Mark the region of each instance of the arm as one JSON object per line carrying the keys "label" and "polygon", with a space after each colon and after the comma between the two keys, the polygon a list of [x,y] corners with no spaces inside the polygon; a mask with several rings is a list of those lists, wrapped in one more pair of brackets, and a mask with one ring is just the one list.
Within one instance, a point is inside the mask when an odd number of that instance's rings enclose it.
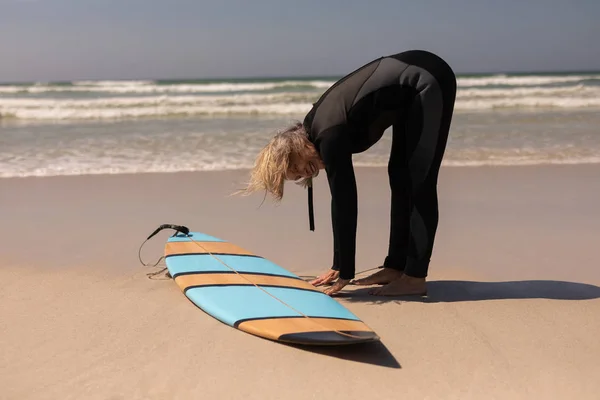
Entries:
{"label": "arm", "polygon": [[340,271],[340,279],[353,279],[355,272],[356,236],[357,226],[357,190],[350,144],[350,136],[338,127],[322,133],[319,145],[321,157],[324,162],[331,194],[331,212],[334,241],[334,264],[333,269]]}

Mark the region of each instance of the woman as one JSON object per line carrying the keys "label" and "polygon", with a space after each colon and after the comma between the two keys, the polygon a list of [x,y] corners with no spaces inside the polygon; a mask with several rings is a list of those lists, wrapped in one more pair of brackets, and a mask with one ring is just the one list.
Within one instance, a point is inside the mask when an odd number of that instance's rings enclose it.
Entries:
{"label": "woman", "polygon": [[278,201],[282,198],[285,179],[297,181],[309,189],[309,210],[312,230],[312,180],[323,168],[326,173],[332,198],[331,209],[334,243],[333,263],[332,268],[310,283],[316,286],[336,282],[324,292],[332,296],[353,280],[355,273],[355,259],[357,220],[357,190],[351,155],[367,150],[379,140],[387,128],[392,127],[392,141],[388,170],[391,193],[391,227],[388,252],[380,271],[368,277],[351,282],[357,285],[383,285],[370,293],[378,295],[397,295],[426,294],[426,279],[438,221],[437,181],[438,173],[445,150],[453,113],[456,91],[456,79],[452,70],[444,60],[429,52],[414,50],[378,58],[359,68],[332,85],[316,102],[304,120],[277,134],[259,154],[246,192],[264,189]]}

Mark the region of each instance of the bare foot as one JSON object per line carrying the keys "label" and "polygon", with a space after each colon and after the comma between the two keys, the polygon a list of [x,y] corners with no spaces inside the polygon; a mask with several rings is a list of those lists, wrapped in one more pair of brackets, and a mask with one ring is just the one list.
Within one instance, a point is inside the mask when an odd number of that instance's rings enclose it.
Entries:
{"label": "bare foot", "polygon": [[392,281],[383,287],[374,289],[368,293],[372,295],[385,296],[419,295],[423,296],[427,294],[426,282],[426,278],[416,278],[404,275]]}
{"label": "bare foot", "polygon": [[358,285],[368,285],[383,284],[387,284],[398,278],[402,276],[402,272],[391,268],[383,268],[383,269],[367,277],[360,279],[351,281],[351,284]]}

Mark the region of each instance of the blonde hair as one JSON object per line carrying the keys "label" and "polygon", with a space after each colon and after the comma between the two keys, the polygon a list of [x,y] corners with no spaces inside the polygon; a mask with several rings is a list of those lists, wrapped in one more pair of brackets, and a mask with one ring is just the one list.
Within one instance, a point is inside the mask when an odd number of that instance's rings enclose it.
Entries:
{"label": "blonde hair", "polygon": [[[257,157],[248,182],[246,188],[237,192],[244,195],[248,195],[256,191],[263,190],[271,194],[276,201],[280,201],[283,197],[286,174],[290,165],[290,160],[293,155],[305,153],[308,143],[308,139],[302,123],[297,122],[284,130],[277,133],[259,153]],[[305,187],[310,186],[312,182],[311,177],[295,182]]]}

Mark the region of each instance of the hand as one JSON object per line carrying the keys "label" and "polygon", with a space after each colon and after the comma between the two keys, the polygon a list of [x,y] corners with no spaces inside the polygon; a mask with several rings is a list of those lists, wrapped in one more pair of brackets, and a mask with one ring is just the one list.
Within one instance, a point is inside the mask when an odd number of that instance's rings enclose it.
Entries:
{"label": "hand", "polygon": [[324,291],[325,294],[330,295],[330,296],[335,294],[348,284],[351,280],[342,279],[338,279],[332,286]]}
{"label": "hand", "polygon": [[335,280],[339,277],[339,271],[331,270],[329,270],[329,271],[323,274],[319,277],[309,282],[315,286],[319,286],[325,284],[327,284]]}

